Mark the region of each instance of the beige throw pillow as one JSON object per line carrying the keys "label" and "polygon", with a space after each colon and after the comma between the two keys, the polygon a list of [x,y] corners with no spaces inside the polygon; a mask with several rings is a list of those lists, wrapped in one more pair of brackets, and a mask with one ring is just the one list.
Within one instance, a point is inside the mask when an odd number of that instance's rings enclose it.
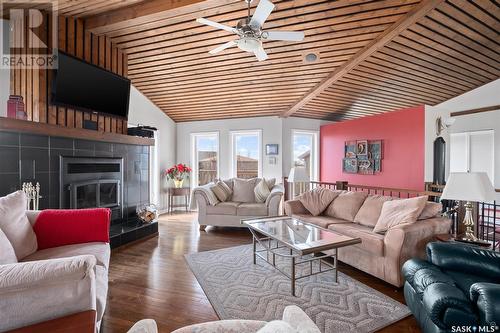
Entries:
{"label": "beige throw pillow", "polygon": [[385,202],[393,200],[393,198],[388,196],[374,195],[369,195],[365,200],[361,207],[354,218],[354,222],[363,225],[373,227],[376,225],[382,209],[383,205]]}
{"label": "beige throw pillow", "polygon": [[274,178],[269,179],[265,180],[270,191],[271,190],[273,190],[271,189],[275,186],[276,182],[276,179]]}
{"label": "beige throw pillow", "polygon": [[36,236],[32,228],[26,215],[26,207],[27,199],[25,193],[22,191],[18,191],[1,198],[0,199],[0,228],[12,245],[18,260],[20,260],[37,251],[37,245]]}
{"label": "beige throw pillow", "polygon": [[318,187],[301,195],[298,199],[302,204],[313,216],[317,216],[321,214],[340,193],[340,191],[335,191],[327,189],[322,187]]}
{"label": "beige throw pillow", "polygon": [[256,202],[261,203],[265,202],[268,197],[271,193],[269,188],[268,183],[265,179],[262,179],[257,185],[254,189],[255,198]]}
{"label": "beige throw pillow", "polygon": [[388,230],[396,226],[414,223],[416,222],[418,217],[422,212],[428,199],[427,195],[408,199],[387,201],[383,205],[381,214],[374,228],[373,232],[380,233],[384,233]]}
{"label": "beige throw pillow", "polygon": [[14,249],[12,245],[6,236],[4,232],[0,229],[0,265],[16,263],[18,262]]}
{"label": "beige throw pillow", "polygon": [[219,201],[224,202],[229,200],[231,196],[233,191],[231,189],[225,182],[221,181],[217,181],[214,185],[210,187],[211,192],[212,191]]}
{"label": "beige throw pillow", "polygon": [[419,214],[418,220],[422,220],[432,218],[438,216],[442,213],[442,205],[441,203],[431,202],[427,202],[424,209],[420,215]]}
{"label": "beige throw pillow", "polygon": [[364,192],[353,192],[343,191],[330,205],[326,210],[324,215],[341,219],[353,222],[355,217],[366,198],[368,194]]}
{"label": "beige throw pillow", "polygon": [[249,203],[255,203],[255,196],[254,189],[257,183],[261,179],[256,178],[250,179],[241,179],[235,178],[233,181],[233,190],[232,201],[236,202]]}

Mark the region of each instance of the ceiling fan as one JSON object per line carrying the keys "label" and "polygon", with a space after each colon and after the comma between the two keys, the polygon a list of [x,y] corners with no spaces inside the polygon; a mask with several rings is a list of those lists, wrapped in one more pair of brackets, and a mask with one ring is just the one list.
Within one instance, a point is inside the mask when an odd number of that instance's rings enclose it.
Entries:
{"label": "ceiling fan", "polygon": [[262,26],[271,13],[275,6],[270,0],[260,0],[260,1],[252,17],[250,14],[250,4],[252,0],[245,0],[248,5],[248,17],[238,22],[235,28],[202,18],[197,18],[197,22],[237,34],[240,38],[226,43],[210,51],[209,54],[216,54],[230,47],[236,46],[243,51],[247,52],[254,53],[259,61],[267,60],[268,56],[263,47],[262,43],[264,40],[287,41],[302,41],[304,38],[304,32],[278,31],[266,31],[262,30]]}

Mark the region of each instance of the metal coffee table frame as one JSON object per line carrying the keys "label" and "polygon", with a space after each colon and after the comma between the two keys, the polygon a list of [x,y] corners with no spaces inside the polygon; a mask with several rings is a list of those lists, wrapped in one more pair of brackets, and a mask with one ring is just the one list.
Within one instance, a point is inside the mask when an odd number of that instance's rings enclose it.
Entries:
{"label": "metal coffee table frame", "polygon": [[[322,251],[327,250],[320,248],[308,251],[298,250],[291,247],[287,244],[278,240],[270,235],[266,235],[263,231],[254,229],[247,223],[248,228],[252,234],[253,238],[253,264],[257,264],[257,256],[267,263],[271,265],[282,274],[291,280],[291,294],[296,297],[296,281],[300,279],[327,272],[334,271],[335,282],[338,283],[338,247],[334,247],[328,248],[334,253],[330,254],[325,254],[317,255]],[[276,256],[290,259],[291,275],[285,272],[276,265]],[[302,275],[298,277],[296,275],[296,266],[309,263],[309,274]],[[319,270],[313,273],[313,262],[318,261]],[[289,249],[289,254],[277,252],[281,249]],[[245,221],[254,221],[259,219],[245,219],[240,222],[245,225]],[[332,258],[334,262],[332,264],[325,261],[326,258]],[[328,230],[302,221],[300,223],[308,224],[320,229]],[[302,259],[305,255],[312,255],[312,258]],[[270,218],[286,218],[283,216],[269,217]],[[256,249],[258,244],[264,249]],[[266,256],[262,255],[261,252],[266,252]],[[360,243],[353,238],[354,243]],[[273,246],[273,241],[276,242],[276,246]],[[260,232],[265,236],[259,236]]]}

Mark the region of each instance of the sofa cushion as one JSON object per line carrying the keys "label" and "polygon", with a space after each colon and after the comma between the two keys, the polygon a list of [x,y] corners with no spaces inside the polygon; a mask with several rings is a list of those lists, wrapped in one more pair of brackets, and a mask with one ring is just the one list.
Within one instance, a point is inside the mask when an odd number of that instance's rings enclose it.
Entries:
{"label": "sofa cushion", "polygon": [[214,185],[210,186],[210,190],[212,191],[219,201],[224,202],[228,201],[230,198],[232,194],[232,190],[225,182],[221,181],[217,181]]}
{"label": "sofa cushion", "polygon": [[12,245],[6,236],[4,232],[0,229],[0,265],[7,264],[17,263],[18,262],[14,249]]}
{"label": "sofa cushion", "polygon": [[96,259],[98,265],[103,266],[107,270],[109,266],[110,254],[110,247],[108,243],[95,242],[93,243],[75,244],[45,249],[34,253],[22,259],[22,262],[62,258],[84,255],[93,255]]}
{"label": "sofa cushion", "polygon": [[232,201],[236,202],[251,203],[255,203],[255,196],[254,189],[257,183],[261,179],[256,178],[252,179],[241,179],[235,178],[233,181],[233,192]]}
{"label": "sofa cushion", "polygon": [[267,198],[270,194],[270,190],[268,184],[265,179],[261,179],[254,189],[255,199],[256,202],[261,203],[265,202]]}
{"label": "sofa cushion", "polygon": [[268,215],[268,211],[267,207],[265,203],[241,203],[237,208],[237,215],[240,216],[266,216]]}
{"label": "sofa cushion", "polygon": [[30,223],[26,215],[26,209],[27,199],[26,194],[22,191],[18,191],[1,198],[0,199],[0,228],[12,245],[18,261],[33,253],[37,250],[37,243],[36,236]]}
{"label": "sofa cushion", "polygon": [[374,227],[377,222],[381,212],[383,204],[387,201],[393,200],[393,198],[388,196],[373,195],[369,195],[365,200],[354,218],[354,222],[362,225]]}
{"label": "sofa cushion", "polygon": [[328,229],[332,230],[344,235],[352,237],[360,238],[362,242],[358,244],[353,245],[363,250],[368,252],[372,255],[379,256],[384,256],[384,235],[378,234],[373,232],[371,227],[353,223],[348,224],[333,224],[329,225]]}
{"label": "sofa cushion", "polygon": [[442,213],[442,205],[441,203],[431,202],[427,201],[425,206],[421,214],[419,215],[418,220],[422,220],[432,218],[438,216]]}
{"label": "sofa cushion", "polygon": [[391,228],[400,225],[415,223],[418,217],[422,212],[428,199],[428,196],[422,196],[420,197],[388,201],[383,204],[381,214],[373,230],[375,232],[380,233],[384,233]]}
{"label": "sofa cushion", "polygon": [[212,215],[237,215],[237,207],[241,204],[238,202],[228,201],[230,202],[221,202],[217,204],[214,206],[206,206],[207,214]]}
{"label": "sofa cushion", "polygon": [[356,192],[344,191],[337,196],[337,197],[328,207],[325,212],[324,215],[346,220],[350,221],[354,221],[356,215],[362,205],[368,194],[364,192]]}
{"label": "sofa cushion", "polygon": [[352,224],[352,222],[335,218],[324,216],[314,216],[307,214],[293,214],[292,217],[300,220],[304,222],[313,224],[323,228],[328,228],[328,226],[332,224],[345,223]]}
{"label": "sofa cushion", "polygon": [[342,191],[335,191],[322,187],[318,187],[310,191],[303,193],[298,199],[309,212],[314,216],[319,216]]}

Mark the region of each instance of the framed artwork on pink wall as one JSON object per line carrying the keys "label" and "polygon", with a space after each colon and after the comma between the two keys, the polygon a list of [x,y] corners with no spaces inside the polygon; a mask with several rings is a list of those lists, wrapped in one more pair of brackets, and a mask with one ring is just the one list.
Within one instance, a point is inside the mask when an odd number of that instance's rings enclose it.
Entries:
{"label": "framed artwork on pink wall", "polygon": [[383,147],[383,140],[353,140],[345,142],[343,163],[343,167],[342,169],[344,173],[356,174],[371,175],[382,171]]}

